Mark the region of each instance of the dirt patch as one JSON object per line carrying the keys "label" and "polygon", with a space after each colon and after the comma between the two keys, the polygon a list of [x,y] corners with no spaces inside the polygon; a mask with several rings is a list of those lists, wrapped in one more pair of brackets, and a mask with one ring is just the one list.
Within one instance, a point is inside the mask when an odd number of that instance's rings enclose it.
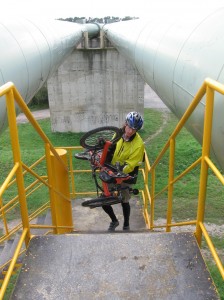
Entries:
{"label": "dirt patch", "polygon": [[150,142],[157,136],[162,132],[165,127],[167,123],[169,118],[169,114],[171,114],[166,110],[161,110],[162,112],[163,123],[162,124],[155,133],[150,136],[145,140],[144,141],[145,145],[146,144]]}
{"label": "dirt patch", "polygon": [[[50,110],[48,109],[42,109],[44,110],[33,111],[32,114],[35,119],[38,120],[49,118],[50,118]],[[18,124],[24,123],[28,123],[29,122],[25,115],[22,113],[21,113],[17,116],[16,120]]]}

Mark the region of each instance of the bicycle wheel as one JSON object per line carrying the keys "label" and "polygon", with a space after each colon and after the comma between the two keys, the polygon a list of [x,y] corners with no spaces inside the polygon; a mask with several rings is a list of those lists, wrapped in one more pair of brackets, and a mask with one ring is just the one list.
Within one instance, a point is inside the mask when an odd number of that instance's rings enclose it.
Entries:
{"label": "bicycle wheel", "polygon": [[105,142],[105,141],[109,141],[113,143],[113,144],[117,142],[121,137],[122,135],[122,131],[120,128],[112,126],[103,126],[105,127],[100,127],[87,132],[88,133],[84,134],[80,140],[80,144],[83,148],[90,149],[94,149],[98,150],[103,149]]}
{"label": "bicycle wheel", "polygon": [[121,203],[121,201],[118,197],[114,197],[113,196],[109,197],[104,197],[96,198],[89,200],[84,201],[82,204],[82,206],[91,208],[102,207],[104,205],[112,205],[114,204]]}

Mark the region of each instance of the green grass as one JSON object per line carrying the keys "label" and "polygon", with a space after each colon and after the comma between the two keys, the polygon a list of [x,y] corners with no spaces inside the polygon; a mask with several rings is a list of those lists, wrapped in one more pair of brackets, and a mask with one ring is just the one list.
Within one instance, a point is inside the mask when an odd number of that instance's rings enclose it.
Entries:
{"label": "green grass", "polygon": [[208,261],[207,264],[208,267],[211,275],[215,284],[221,300],[224,300],[224,288],[223,279],[222,279],[218,270],[217,266],[212,263],[213,262]]}
{"label": "green grass", "polygon": [[16,282],[17,279],[19,275],[20,271],[21,270],[17,270],[15,273],[15,274],[12,275],[10,279],[10,281],[7,287],[3,300],[9,300],[12,292],[13,292]]}
{"label": "green grass", "polygon": [[[151,166],[178,122],[177,120],[170,112],[165,116],[161,111],[150,109],[145,109],[144,116],[144,128],[139,132],[145,141],[146,149]],[[200,167],[197,167],[175,185],[174,189],[173,212],[173,217],[175,221],[183,221],[196,218],[198,190],[199,188],[199,177]],[[175,176],[181,173],[186,167],[191,165],[193,161],[200,157],[201,153],[201,147],[186,129],[183,129],[176,142]],[[214,223],[218,225],[223,224],[224,214],[223,186],[215,179],[214,175],[210,172],[208,183],[205,222]],[[27,165],[31,164],[44,154],[43,143],[38,136],[33,130],[30,124],[21,124],[18,126],[22,157]],[[68,146],[79,146],[79,140],[83,133],[54,133],[51,131],[50,120],[46,119],[38,122],[45,133],[55,147]],[[9,131],[8,128],[0,137],[0,166],[1,170],[0,179],[0,185],[8,172],[9,168],[13,165],[10,161],[12,154],[10,146]],[[168,152],[160,163],[156,175],[156,191],[160,190],[167,185],[168,165],[167,158],[169,154]],[[155,202],[155,218],[166,218],[167,193],[162,193]],[[84,177],[78,176],[76,182],[76,190],[81,191],[85,191],[87,187],[94,191],[94,185],[89,183],[91,180],[91,175],[85,175]],[[43,203],[48,188],[44,188],[39,191],[38,197],[30,199],[28,204],[30,211]],[[209,267],[222,299],[224,299],[224,294],[221,277],[213,265],[209,261]],[[87,168],[87,162],[78,161],[74,159],[74,163],[82,168]],[[46,171],[46,167],[43,163],[37,171],[39,175]],[[223,236],[221,241],[215,241],[217,247],[223,249]],[[18,217],[18,211],[14,210],[11,215],[11,219]],[[165,117],[166,117],[166,123],[161,132],[156,133],[162,125]],[[26,176],[26,183],[31,183],[33,179],[29,176]],[[141,188],[142,184],[140,179],[137,186]],[[8,198],[12,195],[7,195]]]}

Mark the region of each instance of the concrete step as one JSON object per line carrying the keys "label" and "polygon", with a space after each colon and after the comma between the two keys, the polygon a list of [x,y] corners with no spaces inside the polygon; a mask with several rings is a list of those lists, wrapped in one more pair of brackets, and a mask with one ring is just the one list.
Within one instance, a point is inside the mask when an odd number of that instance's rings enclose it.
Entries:
{"label": "concrete step", "polygon": [[[125,234],[136,233],[134,234],[148,232],[150,231],[147,229],[141,229],[139,230],[128,230],[130,231],[122,230],[117,230],[113,232],[109,232],[108,230],[103,230],[87,231],[77,231],[79,230],[75,231],[75,230],[69,234],[111,234],[109,233],[118,234]],[[149,232],[153,234],[155,232]]]}
{"label": "concrete step", "polygon": [[152,233],[148,232],[128,233],[115,233],[100,234],[79,234],[55,235],[34,237],[31,241],[14,291],[12,295],[12,299],[30,300],[32,292],[32,300],[47,299],[77,299],[81,300],[104,299],[132,299],[189,300],[219,299],[214,285],[201,254],[193,233]]}
{"label": "concrete step", "polygon": [[[6,263],[10,260],[12,259],[20,238],[20,234],[18,233],[17,233],[8,240],[1,246],[0,255],[0,266],[4,265]],[[46,215],[42,215],[37,218],[36,223],[37,224],[46,224],[51,225],[51,213],[49,210]],[[48,229],[31,229],[31,234],[36,235],[43,235],[50,230]],[[17,264],[21,264],[23,260],[25,254],[21,254],[23,255],[20,255],[17,261]],[[4,268],[0,271],[4,272],[6,271],[8,266]],[[24,243],[21,250],[25,250],[25,245]],[[5,276],[1,274],[0,279],[1,279]]]}
{"label": "concrete step", "polygon": [[[49,210],[48,209],[47,213],[41,215],[37,217],[37,218],[34,223],[34,224],[41,225],[50,225],[51,227],[52,223],[51,216],[51,211]],[[52,230],[48,228],[44,229],[32,228],[31,230],[31,234],[34,235],[42,235],[46,234],[49,230]]]}
{"label": "concrete step", "polygon": [[[75,199],[72,206],[73,214],[74,230],[79,231],[95,232],[102,231],[107,231],[109,224],[111,221],[107,214],[103,210],[101,207],[96,207],[98,208],[91,209],[87,207],[83,207],[81,204],[85,199]],[[142,207],[140,201],[138,197],[133,197],[130,201],[131,210],[130,221],[130,228],[132,231],[145,230],[146,226],[143,216]],[[116,229],[116,231],[123,231],[123,216],[121,204],[116,204],[112,206],[120,224]]]}
{"label": "concrete step", "polygon": [[2,243],[0,246],[0,257],[2,253],[2,252],[4,248],[4,245]]}
{"label": "concrete step", "polygon": [[[6,263],[10,260],[11,260],[13,256],[17,246],[20,238],[20,234],[16,234],[14,237],[9,240],[7,240],[4,244],[3,250],[2,251],[0,255],[0,266],[4,265]],[[25,254],[23,254],[18,257],[17,264],[23,263],[22,262],[24,255]],[[21,251],[24,249],[25,249],[25,245],[23,245]],[[8,266],[7,267],[2,269],[2,271],[4,271],[6,270]]]}
{"label": "concrete step", "polygon": [[14,240],[15,239],[11,239],[7,240],[4,244],[4,247],[1,253],[0,258],[0,266],[4,265],[7,261],[11,259],[10,256],[10,250],[13,244]]}

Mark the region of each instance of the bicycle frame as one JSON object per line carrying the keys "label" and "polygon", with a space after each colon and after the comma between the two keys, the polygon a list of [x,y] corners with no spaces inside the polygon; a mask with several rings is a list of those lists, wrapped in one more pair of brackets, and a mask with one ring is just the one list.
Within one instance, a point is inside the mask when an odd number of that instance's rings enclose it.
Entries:
{"label": "bicycle frame", "polygon": [[[88,132],[81,138],[80,143],[84,148],[87,148],[85,152],[81,153],[75,155],[76,158],[90,161],[91,165],[93,178],[94,178],[97,191],[97,199],[88,200],[83,202],[83,206],[88,206],[92,208],[99,206],[105,205],[106,201],[112,204],[120,203],[122,200],[121,190],[127,189],[134,194],[138,194],[138,189],[133,189],[128,186],[126,187],[122,187],[122,183],[127,180],[135,178],[128,174],[122,173],[120,169],[120,165],[113,166],[106,162],[108,154],[109,148],[115,143],[113,139],[110,141],[106,138],[100,135],[102,131],[111,129],[116,130],[118,129],[114,127],[103,127],[98,129]],[[102,188],[98,183],[96,174],[96,170],[99,170],[99,177],[102,184]],[[102,193],[99,197],[98,189],[100,189]],[[113,183],[113,186],[111,187],[110,183]],[[93,137],[95,133],[97,136]],[[118,139],[116,136],[116,142]]]}
{"label": "bicycle frame", "polygon": [[[122,184],[123,181],[131,178],[132,177],[127,174],[120,177],[117,177],[112,170],[110,170],[108,166],[105,166],[105,164],[109,148],[112,144],[110,141],[105,141],[105,142],[102,153],[100,157],[100,160],[98,164],[96,160],[94,160],[93,168],[93,173],[95,173],[95,170],[98,169],[102,172],[104,171],[115,180],[114,184],[118,186]],[[111,194],[111,192],[109,189],[109,184],[101,179],[102,183],[102,191],[105,197],[109,197],[114,195]],[[95,179],[96,187],[97,185],[100,189],[100,187]],[[94,177],[95,178],[95,174]]]}

